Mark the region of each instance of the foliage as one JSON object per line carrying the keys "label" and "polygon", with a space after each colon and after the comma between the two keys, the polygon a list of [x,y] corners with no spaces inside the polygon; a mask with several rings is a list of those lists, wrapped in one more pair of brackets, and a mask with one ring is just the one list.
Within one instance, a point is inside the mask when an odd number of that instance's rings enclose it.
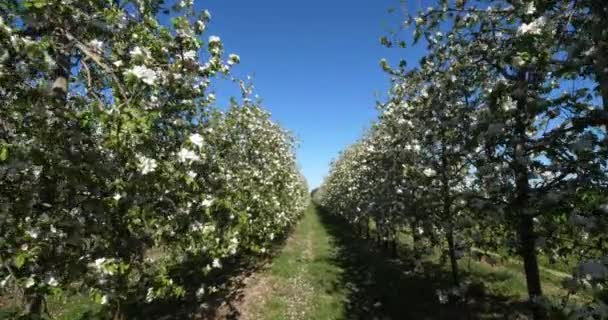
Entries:
{"label": "foliage", "polygon": [[[215,97],[209,86],[217,76],[227,75],[240,58],[232,53],[225,59],[222,41],[216,36],[202,37],[211,16],[208,11],[196,12],[191,1],[182,1],[170,7],[161,1],[92,1],[13,0],[0,3],[0,254],[2,288],[17,288],[25,299],[25,315],[42,315],[45,295],[80,285],[117,317],[125,317],[130,307],[168,298],[207,298],[222,282],[225,262],[236,261],[242,256],[263,254],[270,243],[290,229],[306,206],[307,188],[296,167],[291,136],[270,120],[270,116],[248,98],[251,89],[241,82],[244,100],[240,106],[235,102],[225,113],[214,107]],[[162,16],[171,18],[171,25],[160,24]]]}
{"label": "foliage", "polygon": [[[582,259],[568,287],[589,283],[605,287],[608,274],[604,229],[606,225],[607,141],[606,128],[608,92],[605,62],[598,54],[606,45],[606,37],[593,30],[605,28],[605,6],[598,1],[480,1],[443,1],[405,20],[414,34],[414,42],[424,43],[429,51],[414,68],[407,69],[404,62],[394,69],[383,59],[382,65],[393,81],[389,100],[381,106],[379,119],[362,139],[346,150],[334,164],[321,192],[322,201],[332,212],[346,216],[353,222],[373,220],[375,226],[409,227],[422,236],[436,240],[437,236],[446,236],[455,280],[458,284],[457,260],[466,246],[503,248],[522,257],[531,301],[543,301],[537,254],[542,252],[556,259]],[[605,316],[605,298],[598,297],[597,305],[570,311],[574,317]],[[575,234],[581,232],[585,235],[582,241]],[[395,231],[386,231],[386,238]]]}

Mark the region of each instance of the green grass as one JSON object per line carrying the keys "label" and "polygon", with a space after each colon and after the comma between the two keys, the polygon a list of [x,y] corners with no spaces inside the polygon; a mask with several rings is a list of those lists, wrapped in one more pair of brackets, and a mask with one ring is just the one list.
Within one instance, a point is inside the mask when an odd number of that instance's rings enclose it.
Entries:
{"label": "green grass", "polygon": [[[525,276],[523,269],[523,264],[517,257],[513,257],[499,261],[494,265],[479,261],[473,258],[469,254],[458,261],[460,269],[468,279],[484,283],[488,292],[495,295],[510,297],[514,299],[525,300],[527,297],[527,290]],[[560,270],[552,269],[550,265],[543,264],[541,259],[540,272],[542,285],[544,293],[547,297],[556,300],[567,295],[567,291],[563,289],[561,283],[569,275]],[[577,295],[570,297],[575,301],[581,302],[588,301],[592,298],[593,292],[588,290],[579,292]],[[408,234],[402,234],[399,240],[399,245],[406,248],[411,247],[412,239]],[[433,263],[439,264],[441,252],[441,248],[434,251],[433,255],[427,258]],[[441,267],[446,273],[450,271],[447,263]],[[496,258],[498,254],[488,253]]]}
{"label": "green grass", "polygon": [[[99,310],[100,306],[96,304],[89,298],[83,295],[69,295],[69,296],[58,294],[49,297],[47,301],[48,310],[51,318],[57,320],[63,320],[90,319],[90,314],[94,313]],[[6,298],[3,303],[0,303],[0,319],[14,319],[19,312],[18,300]]]}
{"label": "green grass", "polygon": [[338,253],[337,248],[333,243],[333,239],[321,223],[314,207],[310,206],[307,212],[280,254],[274,259],[270,267],[261,277],[260,281],[266,286],[270,286],[272,294],[264,299],[253,311],[252,319],[344,319],[344,301],[347,296],[347,289],[340,286],[338,282],[343,272],[342,268],[334,262]]}

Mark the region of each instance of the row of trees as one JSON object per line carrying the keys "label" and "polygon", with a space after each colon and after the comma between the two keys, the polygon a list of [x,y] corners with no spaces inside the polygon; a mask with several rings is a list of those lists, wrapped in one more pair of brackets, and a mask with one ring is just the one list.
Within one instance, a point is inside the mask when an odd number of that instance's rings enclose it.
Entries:
{"label": "row of trees", "polygon": [[222,41],[216,36],[201,38],[211,17],[209,11],[195,12],[192,1],[180,1],[170,5],[160,0],[132,1],[124,0],[59,1],[51,0],[9,0],[0,2],[0,290],[25,297],[24,315],[36,317],[45,313],[45,296],[81,287],[117,318],[134,317],[130,312],[159,299],[205,300],[224,285],[226,269],[247,257],[260,256],[296,222],[307,203],[307,185],[296,167],[293,137],[270,120],[270,115],[249,98],[252,88],[240,80],[244,98],[223,111],[213,106],[216,98],[209,88],[216,77],[227,77],[240,58],[233,54],[225,58]]}
{"label": "row of trees", "polygon": [[[457,0],[443,1],[407,19],[407,25],[413,25],[414,44],[421,40],[429,49],[416,68],[407,68],[405,60],[393,69],[386,60],[381,63],[393,80],[389,100],[379,106],[380,116],[366,135],[340,155],[320,191],[321,202],[331,211],[344,216],[353,223],[367,225],[372,220],[382,238],[390,241],[404,228],[411,229],[413,234],[445,241],[455,285],[460,283],[458,260],[467,246],[505,249],[520,256],[523,261],[530,301],[543,301],[538,259],[539,252],[552,258],[581,261],[570,284],[587,282],[608,286],[608,260],[606,243],[608,220],[608,139],[606,133],[608,122],[608,37],[607,30],[608,7],[604,1],[532,1]],[[606,297],[572,313],[583,318],[587,316],[606,317]],[[381,40],[386,45],[405,44],[397,34]],[[542,317],[541,309],[534,306],[535,317]]]}

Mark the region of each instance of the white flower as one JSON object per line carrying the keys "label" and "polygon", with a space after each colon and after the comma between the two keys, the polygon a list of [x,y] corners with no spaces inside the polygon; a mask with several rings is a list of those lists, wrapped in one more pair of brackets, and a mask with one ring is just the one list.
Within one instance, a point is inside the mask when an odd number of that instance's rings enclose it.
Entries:
{"label": "white flower", "polygon": [[52,287],[56,287],[59,283],[53,276],[51,276],[46,279],[47,286],[48,285]]}
{"label": "white flower", "polygon": [[184,60],[196,60],[197,52],[193,50],[189,50],[191,51],[184,52],[183,55]]}
{"label": "white flower", "polygon": [[222,266],[220,260],[217,258],[215,258],[212,263],[212,267],[215,268],[221,268]]}
{"label": "white flower", "polygon": [[426,168],[425,170],[424,168],[423,174],[428,177],[432,177],[436,175],[436,171],[434,169],[430,168]]}
{"label": "white flower", "polygon": [[396,193],[400,195],[403,194],[403,190],[401,188],[397,188]]}
{"label": "white flower", "polygon": [[149,58],[149,52],[146,48],[142,49],[141,47],[137,46],[136,45],[129,53],[132,59],[140,58],[140,57],[145,59]]}
{"label": "white flower", "polygon": [[157,72],[145,66],[136,66],[132,68],[125,71],[125,75],[132,75],[139,79],[143,82],[149,85],[153,85],[157,79]]}
{"label": "white flower", "polygon": [[505,97],[507,98],[502,99],[501,108],[502,106],[503,111],[508,112],[512,110],[516,110],[517,108],[517,103],[509,96]]}
{"label": "white flower", "polygon": [[211,15],[210,11],[206,10],[204,10],[203,13],[204,18],[208,20],[210,20],[212,16]]}
{"label": "white flower", "polygon": [[274,240],[275,236],[274,232],[273,234],[272,232],[269,236],[269,237],[271,241]]}
{"label": "white flower", "polygon": [[100,269],[106,261],[106,258],[99,258],[94,261],[95,268]]}
{"label": "white flower", "polygon": [[589,57],[593,55],[597,52],[597,49],[593,46],[587,50],[583,52],[583,55]]}
{"label": "white flower", "polygon": [[26,289],[27,288],[30,288],[34,286],[36,283],[33,277],[30,276],[27,280],[25,284]]}
{"label": "white flower", "polygon": [[209,37],[208,41],[210,45],[213,44],[221,44],[221,40],[220,37],[212,35],[212,36]]}
{"label": "white flower", "polygon": [[188,7],[193,5],[193,0],[183,0],[181,1],[180,1],[178,5],[179,5],[180,8],[183,8]]}
{"label": "white flower", "polygon": [[536,19],[530,23],[528,24],[524,23],[518,28],[517,33],[519,35],[531,34],[532,35],[540,35],[542,31],[542,29],[545,25],[546,23],[546,19],[544,16]]}
{"label": "white flower", "polygon": [[190,178],[195,179],[197,177],[197,173],[193,171],[188,171],[187,174]]}
{"label": "white flower", "polygon": [[228,58],[228,64],[231,65],[240,63],[240,57],[238,55],[234,54],[230,54]]}
{"label": "white flower", "polygon": [[113,65],[118,68],[119,68],[124,65],[124,62],[122,60],[118,60],[114,62]]}
{"label": "white flower", "polygon": [[203,141],[204,141],[203,136],[197,133],[190,135],[189,140],[190,142],[199,147],[202,147]]}
{"label": "white flower", "polygon": [[101,302],[99,302],[103,305],[104,305],[108,304],[109,300],[109,296],[108,295],[104,295],[101,299]]}
{"label": "white flower", "polygon": [[103,51],[103,42],[96,39],[94,39],[89,42],[89,46],[96,52],[98,53]]}
{"label": "white flower", "polygon": [[119,201],[122,197],[122,195],[118,193],[116,193],[113,197],[113,198],[115,201]]}
{"label": "white flower", "polygon": [[203,297],[205,293],[205,288],[206,287],[202,286],[197,290],[196,295],[199,299]]}
{"label": "white flower", "polygon": [[267,249],[266,251],[266,248],[261,248],[260,251],[262,253],[266,253]]}
{"label": "white flower", "polygon": [[140,172],[144,175],[154,171],[157,167],[157,163],[155,159],[152,159],[142,155],[137,155],[138,161],[138,168]]}
{"label": "white flower", "polygon": [[200,160],[199,156],[194,152],[191,150],[184,148],[183,148],[179,151],[178,156],[180,162],[184,162],[195,161]]}
{"label": "white flower", "polygon": [[26,232],[31,238],[36,239],[37,239],[39,235],[39,231],[36,229],[29,229],[31,230],[27,230]]}
{"label": "white flower", "polygon": [[446,304],[448,301],[448,297],[446,293],[440,290],[436,290],[436,294],[441,305],[442,304]]}
{"label": "white flower", "polygon": [[216,96],[212,93],[210,93],[209,92],[208,97],[210,101],[214,101],[216,100]]}
{"label": "white flower", "polygon": [[535,1],[531,1],[526,4],[525,12],[527,15],[531,15],[535,13],[536,12],[536,8],[534,2]]}
{"label": "white flower", "polygon": [[4,288],[7,284],[10,279],[10,277],[12,276],[8,275],[1,281],[0,282],[0,288]]}
{"label": "white flower", "polygon": [[148,303],[152,302],[154,299],[154,292],[153,288],[148,288],[145,300]]}
{"label": "white flower", "polygon": [[203,33],[206,28],[205,22],[201,20],[198,20],[196,23],[196,29],[197,31]]}
{"label": "white flower", "polygon": [[213,204],[214,200],[209,198],[208,198],[204,200],[203,200],[201,204],[204,208],[210,207]]}

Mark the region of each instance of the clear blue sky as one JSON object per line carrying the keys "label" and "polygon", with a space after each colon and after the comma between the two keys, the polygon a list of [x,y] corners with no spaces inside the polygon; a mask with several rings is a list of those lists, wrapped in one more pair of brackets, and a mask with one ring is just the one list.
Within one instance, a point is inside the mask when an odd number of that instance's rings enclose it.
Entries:
{"label": "clear blue sky", "polygon": [[[265,108],[272,112],[273,119],[294,133],[300,142],[298,150],[298,162],[312,189],[319,186],[327,172],[330,161],[335,158],[342,149],[357,139],[376,116],[375,103],[378,98],[377,94],[384,96],[389,86],[388,76],[379,67],[380,58],[386,58],[395,63],[400,58],[408,58],[408,65],[420,56],[421,49],[387,49],[379,44],[379,38],[389,30],[398,27],[400,14],[389,14],[388,9],[393,8],[404,10],[399,0],[317,0],[299,1],[277,0],[200,0],[196,2],[197,8],[208,8],[213,16],[207,35],[219,35],[224,42],[226,53],[235,53],[241,55],[241,64],[234,69],[237,76],[252,75],[256,91],[263,99]],[[224,85],[217,87],[216,93],[221,103],[227,96],[239,93],[224,89]],[[409,10],[417,9],[419,5],[408,5]]]}

